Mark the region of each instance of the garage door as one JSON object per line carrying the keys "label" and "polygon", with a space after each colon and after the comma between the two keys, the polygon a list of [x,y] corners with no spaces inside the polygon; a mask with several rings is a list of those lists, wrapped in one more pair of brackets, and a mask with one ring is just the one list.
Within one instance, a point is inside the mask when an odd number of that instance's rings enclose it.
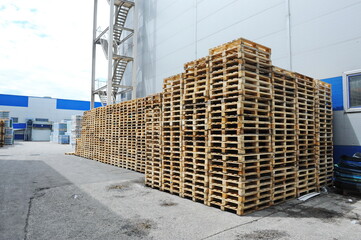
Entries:
{"label": "garage door", "polygon": [[32,133],[32,141],[50,141],[50,136],[51,130],[49,129],[39,129],[33,128]]}

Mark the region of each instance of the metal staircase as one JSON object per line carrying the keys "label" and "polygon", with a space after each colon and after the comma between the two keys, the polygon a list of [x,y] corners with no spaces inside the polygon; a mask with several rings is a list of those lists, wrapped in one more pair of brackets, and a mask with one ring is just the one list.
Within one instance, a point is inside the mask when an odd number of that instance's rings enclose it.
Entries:
{"label": "metal staircase", "polygon": [[[128,14],[130,10],[134,5],[134,3],[129,1],[117,1],[114,3],[117,7],[113,32],[113,37],[115,42],[118,46],[132,36],[134,32],[134,30],[127,28],[125,28],[125,24]],[[125,37],[121,40],[121,35],[122,37],[123,29],[132,33]]]}
{"label": "metal staircase", "polygon": [[[108,81],[107,85],[92,90],[92,102],[96,93],[98,95],[103,106],[110,104],[115,103],[119,94],[125,93],[133,90],[133,86],[122,85],[125,71],[129,62],[133,61],[133,58],[129,56],[119,55],[120,49],[126,40],[133,36],[135,30],[128,28],[126,28],[125,25],[129,12],[134,5],[134,2],[123,0],[107,0],[110,5],[113,1],[115,9],[112,23],[114,27],[110,28],[108,27],[97,36],[94,40],[94,44],[101,45],[108,63],[112,65],[112,73],[111,81]],[[108,91],[111,91],[111,102],[109,102]],[[108,54],[110,49],[111,47],[112,56],[109,58]],[[95,67],[94,52],[93,54],[93,68]],[[113,34],[109,33],[109,29],[113,29]],[[112,84],[110,88],[108,87],[109,83]],[[92,76],[92,80],[95,81],[94,76]],[[112,42],[113,43],[109,44],[110,38]],[[111,39],[110,35],[114,35],[112,39]],[[107,32],[108,36],[105,36]]]}

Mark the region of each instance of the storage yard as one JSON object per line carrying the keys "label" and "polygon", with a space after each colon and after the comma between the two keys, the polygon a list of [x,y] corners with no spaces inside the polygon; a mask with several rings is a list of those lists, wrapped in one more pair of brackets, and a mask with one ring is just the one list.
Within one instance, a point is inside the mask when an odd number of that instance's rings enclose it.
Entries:
{"label": "storage yard", "polygon": [[[62,1],[53,12],[53,5],[45,1],[5,0],[0,6],[0,29],[5,37],[0,39],[1,80],[0,103],[0,240],[97,239],[224,239],[245,240],[308,239],[352,240],[361,239],[361,67],[359,59],[361,34],[359,29],[349,27],[361,22],[361,0],[339,1],[251,0],[188,0],[124,0]],[[19,68],[19,58],[27,63]],[[27,39],[26,44],[18,39]]]}
{"label": "storage yard", "polygon": [[52,143],[20,142],[11,147],[6,147],[1,150],[0,172],[1,192],[1,215],[3,216],[1,224],[1,239],[205,239],[359,239],[361,206],[359,198],[354,196],[344,196],[330,192],[319,195],[304,202],[294,200],[253,213],[241,217],[233,213],[226,212],[145,186],[143,174],[90,160],[63,154],[71,150],[70,146]]}
{"label": "storage yard", "polygon": [[241,215],[317,191],[332,184],[333,162],[331,85],[301,74],[272,66],[271,61],[271,49],[246,39],[238,39],[210,49],[209,56],[184,64],[185,72],[165,79],[162,93],[142,98],[94,109],[84,113],[82,133],[78,140],[75,155],[144,173],[146,185],[199,202]]}

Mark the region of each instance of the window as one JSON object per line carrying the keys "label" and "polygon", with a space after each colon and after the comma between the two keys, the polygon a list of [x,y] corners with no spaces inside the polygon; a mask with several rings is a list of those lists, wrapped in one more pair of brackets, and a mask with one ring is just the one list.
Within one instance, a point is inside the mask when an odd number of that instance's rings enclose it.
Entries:
{"label": "window", "polygon": [[12,117],[13,123],[18,123],[18,117]]}
{"label": "window", "polygon": [[349,71],[344,73],[343,76],[344,98],[344,107],[346,112],[361,112],[361,69],[359,70]]}
{"label": "window", "polygon": [[50,120],[43,118],[35,118],[35,121],[40,122],[47,122]]}

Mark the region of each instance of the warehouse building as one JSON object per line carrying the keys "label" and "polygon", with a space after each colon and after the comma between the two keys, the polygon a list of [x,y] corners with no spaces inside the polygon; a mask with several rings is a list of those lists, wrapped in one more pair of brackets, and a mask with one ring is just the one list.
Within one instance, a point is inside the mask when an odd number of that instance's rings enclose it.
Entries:
{"label": "warehouse building", "polygon": [[[70,121],[72,115],[82,115],[84,111],[89,110],[90,106],[89,101],[85,101],[64,99],[59,99],[48,97],[44,97],[24,96],[16,95],[0,94],[0,110],[10,111],[10,116],[13,121],[13,126],[16,140],[24,140],[24,135],[30,119],[32,122],[32,141],[49,141],[53,122],[59,122],[65,119],[69,119]],[[95,103],[96,107],[100,106],[100,103]]]}
{"label": "warehouse building", "polygon": [[[361,152],[361,63],[359,55],[361,48],[361,30],[358,28],[350,30],[349,26],[361,22],[360,10],[361,4],[359,0],[341,1],[293,1],[289,0],[239,1],[230,0],[224,1],[206,0],[189,1],[135,1],[135,11],[131,11],[127,19],[126,26],[135,29],[136,39],[133,43],[135,47],[133,51],[136,80],[132,79],[131,68],[127,68],[123,80],[125,85],[133,85],[136,98],[143,97],[162,91],[163,79],[182,72],[184,63],[204,57],[208,54],[208,49],[241,37],[264,45],[272,49],[272,64],[276,66],[313,77],[332,84],[332,92],[334,116],[334,155],[336,163],[342,154],[352,155],[356,152]],[[128,93],[128,99],[132,98]]]}
{"label": "warehouse building", "polygon": [[137,97],[143,97],[153,93],[161,92],[163,78],[182,72],[184,63],[206,56],[210,48],[241,37],[260,43],[272,49],[272,64],[279,67],[320,79],[332,85],[334,117],[334,144],[335,162],[343,154],[352,155],[356,152],[361,152],[361,60],[359,54],[361,50],[361,28],[355,28],[350,31],[350,26],[355,26],[361,22],[361,2],[357,0],[343,1],[292,1],[288,0],[254,1],[207,1],[203,0],[191,1],[136,1],[137,27],[137,54],[135,60],[137,71]]}

